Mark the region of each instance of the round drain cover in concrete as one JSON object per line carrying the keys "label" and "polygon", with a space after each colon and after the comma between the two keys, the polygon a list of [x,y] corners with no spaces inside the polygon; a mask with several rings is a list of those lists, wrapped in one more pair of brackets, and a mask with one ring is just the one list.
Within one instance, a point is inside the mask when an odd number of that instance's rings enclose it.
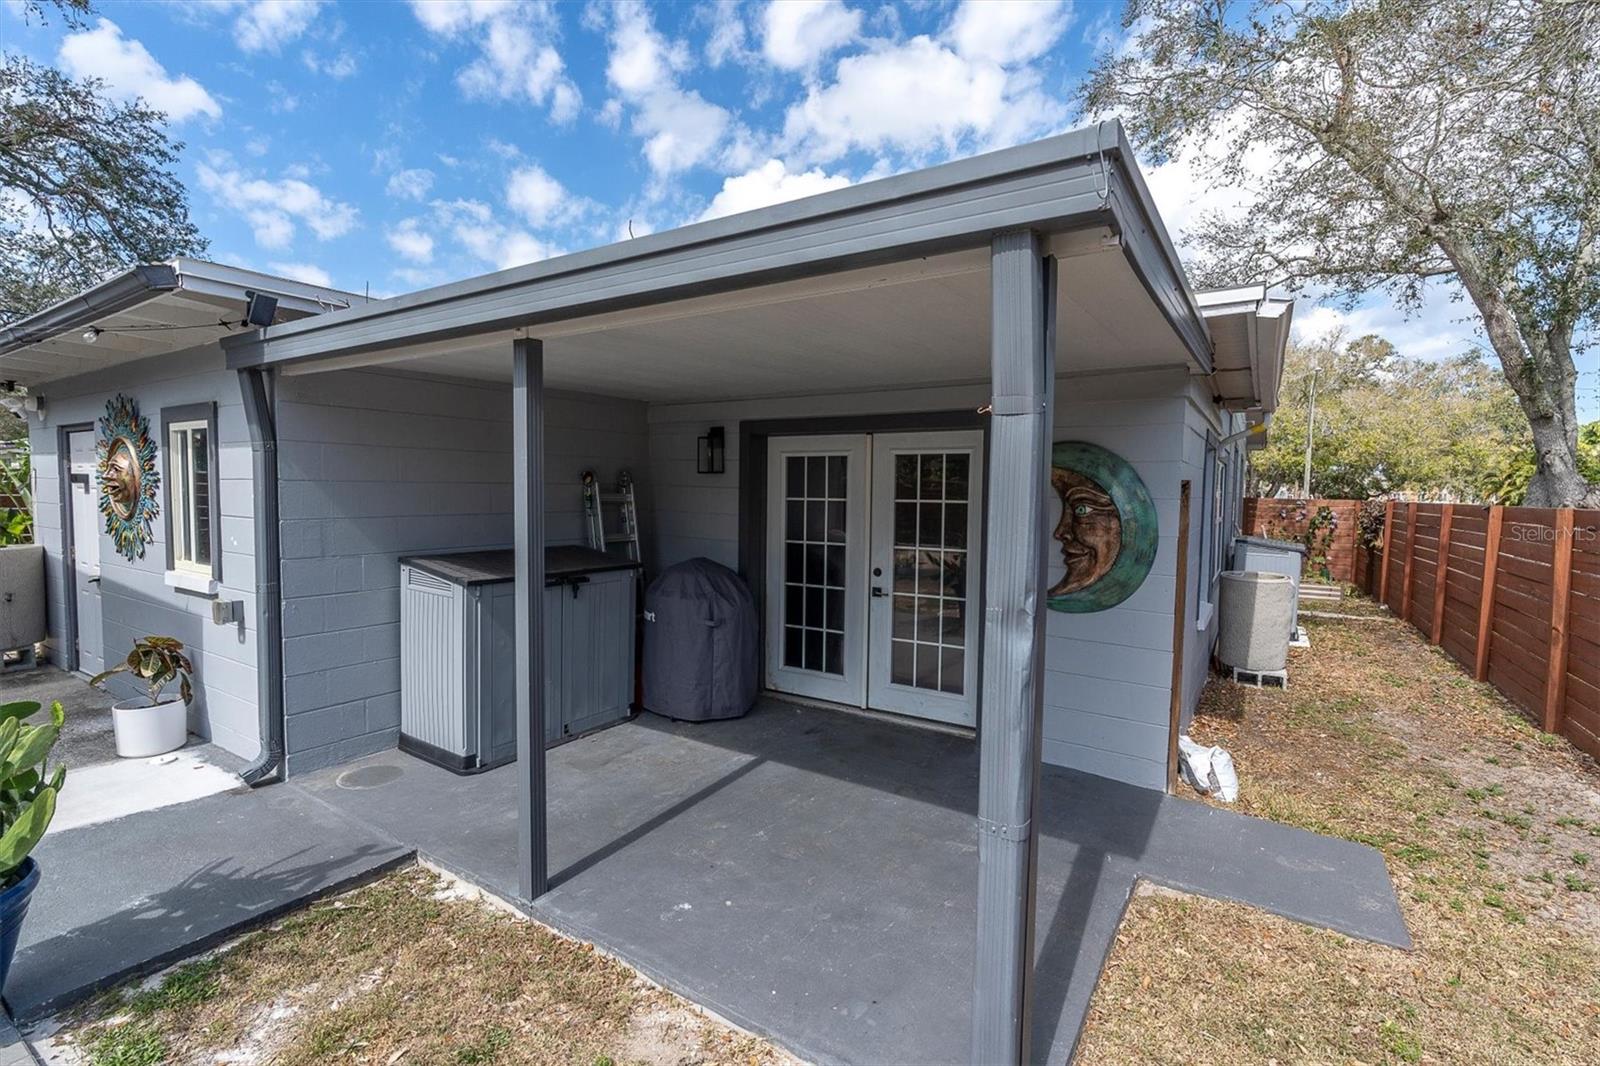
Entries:
{"label": "round drain cover in concrete", "polygon": [[399,778],[404,773],[401,767],[387,765],[374,765],[350,770],[340,774],[336,780],[337,786],[344,789],[359,790],[375,788],[389,783]]}

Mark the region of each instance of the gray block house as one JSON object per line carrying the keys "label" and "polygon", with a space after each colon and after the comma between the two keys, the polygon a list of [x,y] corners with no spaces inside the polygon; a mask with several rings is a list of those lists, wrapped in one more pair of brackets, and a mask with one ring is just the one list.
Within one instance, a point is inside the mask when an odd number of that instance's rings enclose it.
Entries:
{"label": "gray block house", "polygon": [[[542,549],[584,541],[581,471],[631,470],[639,486],[646,573],[705,556],[744,575],[764,618],[763,687],[786,697],[881,712],[911,729],[928,722],[979,745],[979,934],[973,1056],[1015,1062],[1027,1038],[1033,809],[1040,761],[1155,790],[1169,787],[1176,738],[1200,698],[1215,635],[1217,579],[1238,526],[1246,448],[1274,406],[1293,305],[1258,286],[1196,293],[1187,278],[1118,124],[1104,123],[1056,138],[378,301],[192,261],[142,266],[0,333],[0,378],[24,383],[41,408],[30,423],[41,539],[48,556],[52,661],[88,673],[142,632],[172,632],[198,651],[193,731],[254,763],[251,779],[301,775],[397,745],[401,690],[399,558],[416,553],[511,547],[517,552],[522,893],[531,900],[545,889],[541,633]],[[1057,442],[1094,444],[1132,471],[1151,503],[1153,560],[1121,599],[1095,610],[1050,610],[1069,575],[1063,511],[1074,506],[1050,472]],[[117,394],[134,400],[156,433],[163,515],[141,560],[118,556],[93,510],[93,424]],[[277,318],[265,328],[241,327],[246,290],[277,296]],[[201,426],[213,458],[202,472],[176,461],[188,427]],[[727,444],[721,470],[702,473],[700,441],[719,429]],[[932,586],[899,582],[903,557],[944,568]],[[821,514],[825,535],[794,534],[791,515]],[[200,492],[174,499],[171,487],[199,477]],[[809,546],[826,575],[807,571]]]}

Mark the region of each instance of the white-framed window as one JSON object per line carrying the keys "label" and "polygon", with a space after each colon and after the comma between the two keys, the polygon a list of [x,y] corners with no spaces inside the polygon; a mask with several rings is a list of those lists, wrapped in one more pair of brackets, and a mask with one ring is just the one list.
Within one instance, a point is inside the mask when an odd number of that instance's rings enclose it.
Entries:
{"label": "white-framed window", "polygon": [[167,562],[168,575],[179,580],[168,582],[203,593],[213,591],[211,583],[220,579],[220,532],[218,525],[216,460],[217,456],[215,404],[200,404],[162,410],[165,451]]}

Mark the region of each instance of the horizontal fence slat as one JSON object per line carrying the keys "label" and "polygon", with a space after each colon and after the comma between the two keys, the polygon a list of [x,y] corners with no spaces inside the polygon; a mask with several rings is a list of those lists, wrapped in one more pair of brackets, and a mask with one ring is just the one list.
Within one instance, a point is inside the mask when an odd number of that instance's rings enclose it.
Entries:
{"label": "horizontal fence slat", "polygon": [[[1578,748],[1600,758],[1600,511],[1559,512],[1543,508],[1386,501],[1381,539],[1369,550],[1357,537],[1362,505],[1356,501],[1307,501],[1306,514],[1326,505],[1338,518],[1340,544],[1348,529],[1350,549],[1329,545],[1328,556],[1332,580],[1349,582],[1368,592],[1430,640],[1436,634],[1440,648],[1469,672],[1491,683],[1521,712],[1540,725],[1553,725]],[[1246,532],[1263,532],[1267,519],[1300,507],[1299,501],[1253,500],[1246,503]],[[1563,622],[1564,636],[1556,632],[1556,621]]]}

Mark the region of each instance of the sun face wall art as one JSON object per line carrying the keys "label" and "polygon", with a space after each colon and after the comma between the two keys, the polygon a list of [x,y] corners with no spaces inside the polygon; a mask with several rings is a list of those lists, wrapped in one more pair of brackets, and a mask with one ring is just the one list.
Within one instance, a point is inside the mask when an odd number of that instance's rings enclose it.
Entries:
{"label": "sun face wall art", "polygon": [[116,550],[130,561],[143,557],[146,545],[153,539],[153,522],[159,515],[159,475],[156,468],[156,445],[151,438],[148,419],[142,416],[132,398],[119,394],[107,403],[105,416],[98,422],[97,469],[99,485],[99,510],[105,517],[105,531],[113,540]]}
{"label": "sun face wall art", "polygon": [[1157,519],[1153,502],[1141,479],[1126,460],[1100,446],[1085,442],[1058,442],[1052,448],[1051,483],[1061,503],[1061,514],[1052,536],[1059,542],[1066,574],[1047,591],[1047,606],[1053,610],[1070,613],[1086,613],[1104,610],[1123,602],[1139,588],[1152,568],[1158,541]]}

